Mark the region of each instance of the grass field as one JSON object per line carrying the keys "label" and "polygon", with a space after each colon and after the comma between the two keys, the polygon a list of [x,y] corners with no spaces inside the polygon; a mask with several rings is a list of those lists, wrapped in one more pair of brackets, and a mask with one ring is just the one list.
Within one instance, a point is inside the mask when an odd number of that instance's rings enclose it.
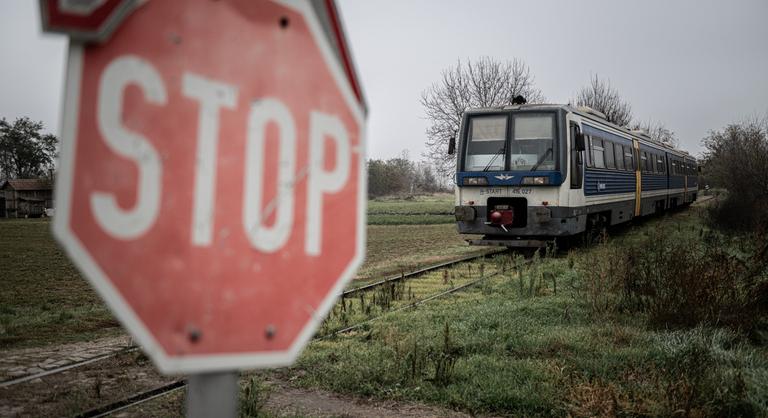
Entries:
{"label": "grass field", "polygon": [[77,341],[119,333],[118,325],[100,300],[58,247],[50,235],[50,222],[44,219],[0,220],[0,265],[2,289],[0,293],[0,348],[41,345],[51,342],[62,342]]}
{"label": "grass field", "polygon": [[[114,335],[122,331],[107,309],[54,242],[50,234],[50,222],[44,219],[0,220],[0,281],[2,288],[0,295],[0,349],[87,340],[102,336]],[[453,206],[450,194],[408,200],[391,199],[371,201],[369,206],[370,219],[381,215],[380,224],[368,225],[368,243],[365,263],[358,275],[359,281],[353,285],[414,269],[418,267],[486,250],[468,246],[457,233],[450,214]],[[424,218],[439,217],[441,222],[434,223]]]}
{"label": "grass field", "polygon": [[[626,229],[606,244],[574,251],[565,258],[544,258],[526,267],[515,267],[520,262],[505,254],[487,262],[485,270],[502,272],[478,287],[412,310],[394,313],[346,336],[312,343],[288,376],[300,384],[366,397],[424,402],[472,413],[517,416],[768,416],[768,349],[737,330],[708,325],[668,328],[656,326],[646,314],[610,308],[620,296],[590,273],[611,263],[598,261],[614,248],[649,239],[650,231],[658,231],[673,238],[704,231],[697,211],[693,210],[645,222],[636,228]],[[360,317],[358,304],[350,310]]]}
{"label": "grass field", "polygon": [[447,194],[440,194],[432,196],[420,196],[407,200],[387,198],[372,200],[368,202],[368,225],[416,225],[439,224],[450,224],[456,222],[453,215],[454,199],[453,195]]}

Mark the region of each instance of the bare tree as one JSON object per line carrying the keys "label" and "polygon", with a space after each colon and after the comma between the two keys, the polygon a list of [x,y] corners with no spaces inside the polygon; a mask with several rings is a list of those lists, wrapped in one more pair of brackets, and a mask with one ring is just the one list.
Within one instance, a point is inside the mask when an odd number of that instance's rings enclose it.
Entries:
{"label": "bare tree", "polygon": [[[730,124],[722,130],[712,131],[702,142],[705,148],[702,163],[705,175],[714,186],[727,188],[728,192],[725,198],[709,210],[712,220],[722,227],[757,231],[763,234],[768,234],[768,167],[768,114],[761,118],[754,117],[741,123]],[[764,250],[768,252],[768,240]]]}
{"label": "bare tree", "polygon": [[590,81],[589,86],[583,87],[577,95],[576,102],[578,106],[587,106],[606,115],[607,120],[620,126],[627,126],[631,123],[632,117],[631,105],[620,97],[618,90],[612,87],[609,80],[601,80],[596,74]]}
{"label": "bare tree", "polygon": [[667,128],[663,122],[649,120],[645,122],[637,122],[632,125],[632,129],[637,130],[643,130],[654,140],[661,143],[674,147],[678,146],[678,140],[674,132]]}
{"label": "bare tree", "polygon": [[421,103],[425,110],[426,117],[432,123],[426,132],[427,136],[426,143],[427,150],[424,155],[434,166],[440,175],[447,177],[451,175],[455,168],[455,157],[447,155],[447,142],[457,132],[463,112],[469,108],[502,106],[511,104],[515,97],[522,96],[530,103],[538,103],[544,100],[541,91],[534,86],[534,78],[526,64],[517,58],[510,61],[498,61],[490,57],[483,57],[475,61],[468,60],[464,63],[460,60],[453,66],[442,71],[440,81],[433,84],[422,93]]}

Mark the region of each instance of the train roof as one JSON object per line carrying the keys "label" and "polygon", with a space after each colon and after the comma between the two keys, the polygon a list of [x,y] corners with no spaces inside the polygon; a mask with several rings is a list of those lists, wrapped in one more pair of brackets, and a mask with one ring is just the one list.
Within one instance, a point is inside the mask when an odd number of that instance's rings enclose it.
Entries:
{"label": "train roof", "polygon": [[608,121],[602,113],[586,106],[578,107],[568,104],[523,104],[521,105],[512,105],[493,107],[468,109],[465,113],[472,114],[490,112],[496,112],[506,110],[557,110],[562,109],[577,114],[582,117],[601,124],[606,125],[625,134],[636,138],[640,141],[663,149],[669,152],[678,154],[682,157],[691,159],[696,161],[695,157],[685,151],[660,142],[653,139],[645,131],[631,130]]}

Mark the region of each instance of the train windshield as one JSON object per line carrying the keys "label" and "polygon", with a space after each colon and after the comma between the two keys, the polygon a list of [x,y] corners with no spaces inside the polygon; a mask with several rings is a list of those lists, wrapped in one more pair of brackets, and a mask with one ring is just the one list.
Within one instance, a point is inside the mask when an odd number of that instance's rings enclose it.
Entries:
{"label": "train windshield", "polygon": [[[503,170],[522,171],[555,170],[555,154],[554,150],[555,128],[555,115],[551,113],[520,113],[512,115],[512,135],[508,135],[509,115],[474,115],[469,118],[468,124],[464,171],[498,171]],[[507,160],[509,164],[507,169]]]}
{"label": "train windshield", "polygon": [[553,114],[516,114],[513,121],[514,130],[510,150],[510,170],[520,171],[555,170],[554,147],[555,119]]}
{"label": "train windshield", "polygon": [[494,115],[490,116],[474,116],[469,120],[468,139],[466,150],[465,167],[465,171],[480,171],[503,170],[505,163],[506,136],[508,121],[508,116],[504,115]]}

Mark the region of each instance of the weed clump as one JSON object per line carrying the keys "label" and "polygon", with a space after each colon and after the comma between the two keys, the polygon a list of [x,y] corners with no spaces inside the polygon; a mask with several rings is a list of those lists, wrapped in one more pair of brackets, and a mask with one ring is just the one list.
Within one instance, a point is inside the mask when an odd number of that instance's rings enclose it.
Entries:
{"label": "weed clump", "polygon": [[651,324],[658,327],[690,327],[700,324],[726,326],[752,333],[765,328],[768,311],[768,281],[765,255],[758,244],[745,244],[737,237],[729,237],[710,229],[672,228],[658,228],[634,241],[620,245],[603,243],[599,248],[593,264],[581,269],[585,278],[589,302],[594,313],[603,314],[614,311],[647,313]]}

